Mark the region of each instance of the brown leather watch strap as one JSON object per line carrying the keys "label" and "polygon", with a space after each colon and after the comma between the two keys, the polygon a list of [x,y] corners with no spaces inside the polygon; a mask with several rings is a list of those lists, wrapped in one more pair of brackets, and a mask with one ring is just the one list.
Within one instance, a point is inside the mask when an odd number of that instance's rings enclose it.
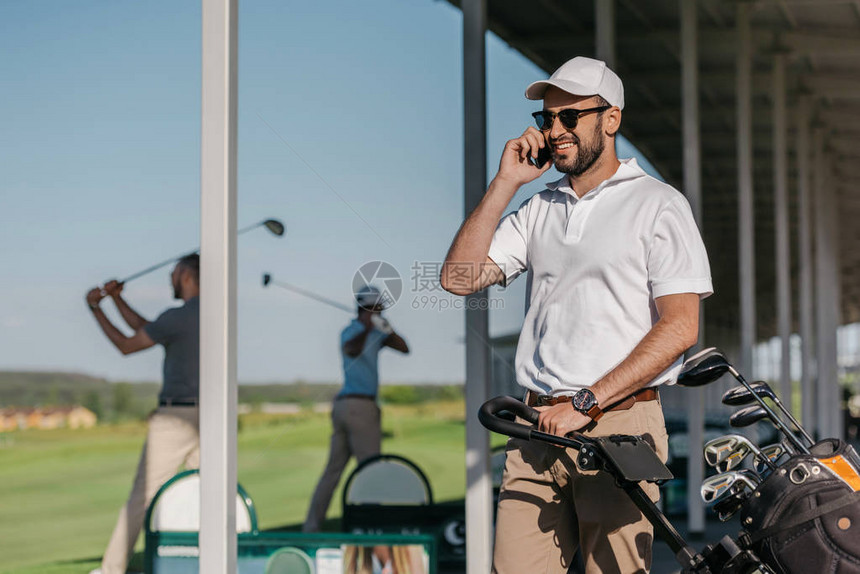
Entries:
{"label": "brown leather watch strap", "polygon": [[[642,389],[620,401],[600,410],[605,413],[606,412],[630,409],[635,403],[654,400],[657,400],[659,395],[657,388],[650,387]],[[552,395],[540,395],[531,390],[526,393],[525,402],[530,406],[553,406],[560,403],[570,402],[572,397],[568,395],[550,396]]]}
{"label": "brown leather watch strap", "polygon": [[588,416],[595,422],[599,420],[603,416],[604,412],[599,406],[600,405],[594,404],[585,414]]}

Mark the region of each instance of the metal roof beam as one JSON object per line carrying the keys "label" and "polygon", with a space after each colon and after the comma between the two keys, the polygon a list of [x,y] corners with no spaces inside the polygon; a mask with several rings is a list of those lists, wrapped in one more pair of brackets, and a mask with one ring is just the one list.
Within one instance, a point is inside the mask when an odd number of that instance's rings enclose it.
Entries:
{"label": "metal roof beam", "polygon": [[[644,39],[655,34],[664,47],[680,66],[682,61],[680,41],[680,26],[671,30],[671,38],[665,35],[662,37],[653,24],[636,3],[631,0],[621,0],[626,9],[638,19],[643,26]],[[720,113],[724,120],[727,127],[733,125],[731,108],[726,108],[720,103],[709,85],[699,78],[699,89],[711,107]],[[622,33],[617,40],[619,53],[623,52],[622,47],[631,48],[621,41],[626,39]],[[641,49],[641,44],[635,44],[632,49],[637,50]],[[721,28],[720,35],[726,35],[726,31]],[[697,36],[701,39],[701,31],[697,31]],[[729,36],[734,36],[734,32],[729,32]],[[700,41],[696,45],[703,45]]]}
{"label": "metal roof beam", "polygon": [[[860,177],[860,167],[855,163],[843,162],[834,167],[834,179],[837,183],[846,178],[856,179]],[[860,193],[856,193],[856,197],[860,198]]]}
{"label": "metal roof beam", "polygon": [[801,31],[793,31],[777,33],[779,45],[789,48],[795,54],[826,56],[860,56],[860,40],[855,29],[851,35],[846,35],[846,29],[819,29]]}
{"label": "metal roof beam", "polygon": [[856,106],[835,106],[837,107],[822,108],[818,111],[817,118],[829,126],[834,133],[849,132],[860,131],[860,109]]}
{"label": "metal roof beam", "polygon": [[539,5],[550,13],[555,20],[561,22],[573,30],[577,31],[577,35],[585,29],[581,20],[575,17],[574,12],[571,8],[558,0],[538,0]]}
{"label": "metal roof beam", "polygon": [[860,138],[860,109],[855,108],[846,110],[833,110],[831,109],[819,111],[818,118],[829,127],[831,133],[844,134],[849,135],[856,131],[855,137]]}
{"label": "metal roof beam", "polygon": [[[860,38],[855,34],[846,34],[845,28],[816,28],[803,31],[789,30],[782,31],[765,28],[753,29],[753,52],[758,53],[768,53],[775,50],[788,51],[790,56],[860,56]],[[647,45],[656,42],[664,45],[672,55],[680,54],[680,31],[675,28],[654,28],[640,32],[627,32],[617,37],[617,42],[621,51],[641,49],[643,44]],[[560,43],[592,52],[595,40],[595,34],[589,30],[574,33],[549,32],[522,37],[520,42],[532,49],[557,48]],[[718,52],[733,51],[736,47],[735,30],[717,27],[700,28],[698,45],[707,52]]]}
{"label": "metal roof beam", "polygon": [[[808,94],[818,98],[826,98],[860,100],[860,80],[846,73],[841,75],[832,73],[815,73],[794,75],[800,87],[788,90],[789,95]],[[643,83],[660,83],[679,82],[679,75],[675,69],[662,69],[633,72],[625,74],[625,80]],[[721,71],[710,71],[701,73],[701,81],[711,86],[722,86],[727,90],[734,90],[735,73],[728,69]],[[772,74],[768,71],[756,71],[752,79],[754,95],[770,97],[772,92]]]}
{"label": "metal roof beam", "polygon": [[[723,149],[732,147],[735,140],[735,133],[731,131],[710,131],[701,134],[702,148],[715,148]],[[657,147],[674,147],[680,149],[682,142],[680,134],[664,133],[647,135],[641,134],[650,146]],[[753,141],[755,146],[756,152],[769,152],[772,147],[772,139],[769,134],[757,129],[753,136]],[[860,144],[860,139],[854,141]]]}
{"label": "metal roof beam", "polygon": [[[860,138],[840,135],[830,135],[827,139],[827,147],[831,150],[836,153],[837,156],[842,158],[853,157],[860,157],[860,149],[858,149],[860,142]],[[844,162],[839,162],[840,164]]]}
{"label": "metal roof beam", "polygon": [[847,71],[845,75],[825,74],[805,74],[800,77],[801,81],[808,91],[815,96],[827,98],[842,99],[860,100],[860,80],[854,77],[849,77]]}

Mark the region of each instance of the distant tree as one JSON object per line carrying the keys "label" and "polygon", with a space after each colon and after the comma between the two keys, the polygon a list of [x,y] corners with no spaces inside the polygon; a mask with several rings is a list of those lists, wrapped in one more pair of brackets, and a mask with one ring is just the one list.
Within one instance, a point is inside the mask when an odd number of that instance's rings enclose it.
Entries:
{"label": "distant tree", "polygon": [[403,385],[392,385],[381,387],[380,392],[382,401],[386,403],[397,404],[415,404],[422,401],[421,393],[416,387]]}
{"label": "distant tree", "polygon": [[84,407],[85,407],[91,411],[101,420],[104,416],[104,412],[101,395],[96,390],[87,392],[82,402]]}
{"label": "distant tree", "polygon": [[47,394],[45,396],[44,401],[46,406],[55,406],[61,403],[59,398],[60,394],[58,387],[53,384],[48,388]]}
{"label": "distant tree", "polygon": [[134,415],[134,395],[132,387],[130,383],[115,383],[113,386],[113,408],[116,415],[120,417]]}

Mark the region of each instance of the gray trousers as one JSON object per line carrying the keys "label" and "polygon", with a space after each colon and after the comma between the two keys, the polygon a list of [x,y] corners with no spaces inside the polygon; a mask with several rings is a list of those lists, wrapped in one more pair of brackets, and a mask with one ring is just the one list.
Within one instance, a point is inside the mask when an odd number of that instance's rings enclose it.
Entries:
{"label": "gray trousers", "polygon": [[380,410],[374,400],[360,398],[341,398],[334,401],[331,415],[333,427],[328,463],[318,483],[312,498],[307,517],[303,527],[303,532],[318,532],[324,519],[332,497],[343,471],[351,456],[355,457],[359,462],[380,452],[381,437]]}

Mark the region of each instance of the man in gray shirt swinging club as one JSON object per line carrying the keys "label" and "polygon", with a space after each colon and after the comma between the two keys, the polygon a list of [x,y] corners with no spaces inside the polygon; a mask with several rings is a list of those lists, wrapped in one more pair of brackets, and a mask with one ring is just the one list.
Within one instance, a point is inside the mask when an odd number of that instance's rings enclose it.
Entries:
{"label": "man in gray shirt swinging club", "polygon": [[[183,306],[166,310],[152,323],[131,308],[121,296],[123,284],[113,280],[105,284],[104,289],[94,288],[86,295],[86,301],[103,332],[123,355],[139,352],[159,344],[164,347],[163,384],[159,397],[159,407],[150,415],[147,435],[130,495],[120,514],[100,567],[89,574],[124,574],[144,520],[146,509],[158,490],[183,464],[187,468],[197,468],[199,464],[199,426],[198,422],[199,372],[199,254],[193,253],[180,259],[171,273],[171,281],[175,298],[184,301]],[[98,304],[107,295],[113,300],[122,318],[135,333],[128,337],[110,322]]]}

